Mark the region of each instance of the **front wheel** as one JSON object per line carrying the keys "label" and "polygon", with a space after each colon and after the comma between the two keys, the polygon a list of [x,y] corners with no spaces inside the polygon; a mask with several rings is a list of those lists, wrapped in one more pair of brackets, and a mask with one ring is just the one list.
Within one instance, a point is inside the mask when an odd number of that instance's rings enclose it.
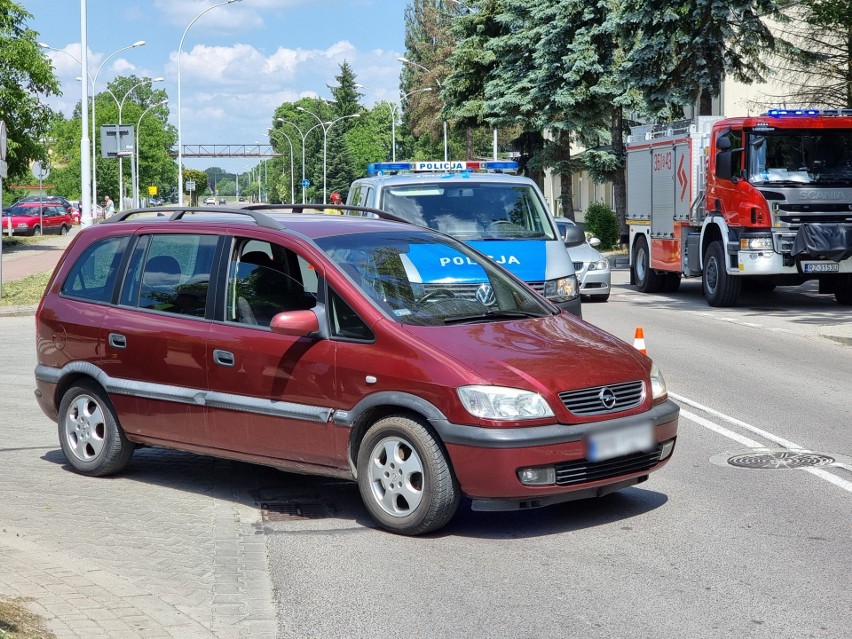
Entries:
{"label": "front wheel", "polygon": [[34,237],[42,235],[42,231],[41,227],[37,225],[37,226],[34,227],[33,231],[33,235]]}
{"label": "front wheel", "polygon": [[62,225],[60,231],[60,235],[64,236],[68,235],[70,228],[66,225]]}
{"label": "front wheel", "polygon": [[74,469],[83,474],[93,476],[103,476],[119,472],[127,465],[134,451],[134,444],[128,441],[117,419],[114,409],[105,392],[100,386],[89,380],[81,380],[70,387],[63,396],[59,410],[58,430],[61,448],[66,458]]}
{"label": "front wheel", "polygon": [[660,291],[663,285],[663,278],[655,271],[651,269],[650,252],[647,242],[644,235],[638,237],[634,243],[633,256],[633,260],[636,285],[639,291],[646,293],[655,293]]}
{"label": "front wheel", "polygon": [[446,525],[454,515],[459,505],[460,490],[443,448],[427,427],[419,421],[404,415],[390,415],[379,420],[368,430],[360,446],[357,465],[359,489],[366,508],[379,525],[392,532],[408,535],[416,535],[434,531]]}
{"label": "front wheel", "polygon": [[739,296],[742,285],[742,279],[728,274],[726,268],[726,254],[721,240],[710,243],[705,253],[702,283],[704,296],[711,307],[729,307],[735,304]]}

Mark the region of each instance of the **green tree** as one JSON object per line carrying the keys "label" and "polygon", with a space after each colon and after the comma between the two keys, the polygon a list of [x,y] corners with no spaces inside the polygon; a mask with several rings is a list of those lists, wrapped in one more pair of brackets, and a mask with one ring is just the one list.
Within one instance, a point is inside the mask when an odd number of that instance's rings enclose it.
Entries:
{"label": "green tree", "polygon": [[[183,173],[184,182],[193,181],[195,182],[195,189],[191,194],[191,205],[198,205],[199,197],[202,195],[208,190],[208,177],[206,173],[202,171],[194,169],[190,169],[185,167]],[[189,194],[189,191],[184,190],[184,194]]]}
{"label": "green tree", "polygon": [[0,104],[0,117],[6,124],[8,142],[7,151],[8,175],[9,181],[19,180],[28,172],[29,163],[36,159],[46,159],[47,154],[42,140],[48,133],[52,112],[41,100],[47,96],[60,94],[59,84],[49,61],[44,55],[37,42],[37,32],[28,27],[27,23],[33,16],[20,5],[10,0],[0,0]]}
{"label": "green tree", "polygon": [[[360,105],[360,101],[363,96],[358,90],[355,74],[350,65],[345,60],[339,65],[340,73],[335,77],[337,85],[329,87],[334,99],[334,119],[357,114],[364,108]],[[335,130],[346,132],[354,125],[355,118],[348,118],[335,125]]]}

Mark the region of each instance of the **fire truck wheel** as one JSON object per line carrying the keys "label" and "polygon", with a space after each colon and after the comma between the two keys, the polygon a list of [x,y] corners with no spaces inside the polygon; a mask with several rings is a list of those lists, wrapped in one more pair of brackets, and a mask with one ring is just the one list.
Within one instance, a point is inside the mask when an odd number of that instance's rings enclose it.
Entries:
{"label": "fire truck wheel", "polygon": [[633,261],[635,272],[635,282],[639,291],[646,293],[655,293],[660,291],[663,286],[663,277],[650,268],[650,252],[645,236],[641,236],[636,239],[633,249]]}
{"label": "fire truck wheel", "polygon": [[847,275],[842,280],[837,283],[835,291],[835,298],[838,303],[845,306],[852,306],[852,275]]}
{"label": "fire truck wheel", "polygon": [[736,302],[741,290],[742,282],[740,278],[729,275],[726,270],[726,257],[722,241],[713,241],[708,247],[704,257],[704,265],[702,282],[704,295],[709,305],[715,307],[726,307],[733,306]]}

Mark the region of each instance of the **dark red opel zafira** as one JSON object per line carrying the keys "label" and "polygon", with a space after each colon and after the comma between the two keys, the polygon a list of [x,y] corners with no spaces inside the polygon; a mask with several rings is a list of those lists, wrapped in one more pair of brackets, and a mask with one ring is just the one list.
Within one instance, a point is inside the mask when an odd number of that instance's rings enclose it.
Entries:
{"label": "dark red opel zafira", "polygon": [[120,472],[130,461],[136,445],[159,446],[267,465],[289,471],[355,479],[369,513],[385,530],[412,535],[435,531],[451,520],[464,494],[476,510],[526,509],[606,494],[644,481],[670,459],[676,441],[679,409],[668,397],[663,377],[650,359],[622,341],[556,307],[485,256],[444,234],[403,222],[364,216],[371,212],[349,208],[344,216],[327,216],[298,209],[233,210],[218,208],[126,212],[78,234],[57,266],[37,312],[37,397],[42,410],[57,423],[62,450],[75,471],[96,477]]}

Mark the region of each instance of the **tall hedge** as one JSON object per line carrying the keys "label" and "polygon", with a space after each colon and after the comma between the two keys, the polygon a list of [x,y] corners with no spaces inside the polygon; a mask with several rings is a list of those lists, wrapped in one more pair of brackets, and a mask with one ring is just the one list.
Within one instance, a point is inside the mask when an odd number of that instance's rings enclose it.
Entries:
{"label": "tall hedge", "polygon": [[620,237],[618,224],[615,213],[605,204],[601,202],[596,202],[589,205],[586,211],[584,226],[587,233],[601,240],[600,250],[610,250],[618,245]]}

